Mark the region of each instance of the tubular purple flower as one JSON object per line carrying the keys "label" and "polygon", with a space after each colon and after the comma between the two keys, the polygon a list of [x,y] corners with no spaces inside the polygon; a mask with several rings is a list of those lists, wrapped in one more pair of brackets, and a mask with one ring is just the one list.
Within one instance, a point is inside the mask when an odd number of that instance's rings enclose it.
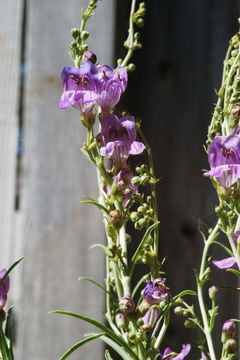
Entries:
{"label": "tubular purple flower", "polygon": [[145,148],[144,144],[135,140],[136,138],[136,131],[135,120],[133,116],[125,116],[119,119],[116,115],[109,115],[103,119],[102,124],[102,130],[100,136],[100,140],[103,145],[100,150],[101,155],[107,157],[112,158],[114,166],[119,169],[127,168],[127,162],[129,155],[137,155],[143,152]]}
{"label": "tubular purple flower", "polygon": [[97,74],[98,81],[98,85],[97,85],[99,97],[98,98],[98,103],[102,109],[106,113],[112,108],[119,102],[121,95],[125,90],[127,86],[127,72],[124,67],[118,66],[114,71],[110,66],[104,65],[97,65],[98,75]]}
{"label": "tubular purple flower", "polygon": [[96,103],[98,96],[95,81],[95,76],[97,72],[95,65],[91,61],[86,61],[81,64],[80,69],[69,67],[64,67],[61,74],[62,83],[64,91],[60,99],[60,108],[65,109],[71,107],[78,109],[82,113],[86,113],[90,112]]}
{"label": "tubular purple flower", "polygon": [[189,353],[191,349],[191,345],[189,344],[185,344],[187,345],[183,345],[182,348],[181,352],[177,355],[175,356],[171,356],[169,357],[167,356],[173,352],[168,346],[165,350],[163,354],[160,354],[160,359],[162,360],[166,359],[171,360],[181,360],[185,359],[185,358]]}
{"label": "tubular purple flower", "polygon": [[226,188],[231,187],[240,177],[240,137],[236,135],[231,135],[229,136],[217,136],[214,140],[209,147],[209,155],[208,157],[210,168],[212,169],[204,173],[204,176],[210,177],[214,177],[220,184]]}
{"label": "tubular purple flower", "polygon": [[[231,269],[240,270],[239,268],[236,260],[235,257],[228,257],[221,260],[215,260],[211,262],[220,269],[224,270]],[[233,239],[236,245],[237,245],[237,242],[240,235],[240,231],[236,231],[233,235]]]}
{"label": "tubular purple flower", "polygon": [[143,291],[143,296],[145,300],[147,300],[148,303],[152,305],[154,304],[158,304],[171,296],[169,289],[169,288],[165,286],[165,282],[167,280],[164,278],[154,279],[153,281],[149,280]]}
{"label": "tubular purple flower", "polygon": [[[0,309],[1,311],[4,307],[7,301],[7,294],[9,290],[10,283],[10,279],[9,276],[7,276],[0,285]],[[2,269],[0,272],[0,282],[3,279],[7,272],[7,270],[6,269]]]}
{"label": "tubular purple flower", "polygon": [[[150,323],[152,313],[153,309],[153,307],[150,307],[147,311],[146,313],[142,319],[144,321],[144,325],[147,325],[147,327]],[[154,311],[154,315],[153,324],[157,321],[160,315],[160,310],[155,309]]]}

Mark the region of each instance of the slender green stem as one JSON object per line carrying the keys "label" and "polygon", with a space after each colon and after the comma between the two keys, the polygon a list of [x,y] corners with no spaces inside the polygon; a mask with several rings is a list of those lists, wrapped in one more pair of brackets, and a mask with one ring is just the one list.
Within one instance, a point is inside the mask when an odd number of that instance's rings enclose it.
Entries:
{"label": "slender green stem", "polygon": [[166,313],[164,315],[164,319],[163,324],[154,345],[155,350],[158,350],[162,342],[168,327],[169,326],[170,316],[169,310],[166,310]]}
{"label": "slender green stem", "polygon": [[128,46],[128,51],[122,63],[121,62],[121,66],[127,66],[129,61],[131,58],[134,51],[134,29],[133,16],[135,12],[136,4],[136,0],[132,0],[131,11],[130,9],[129,25],[128,36],[127,40]]}
{"label": "slender green stem", "polygon": [[236,247],[231,233],[227,233],[226,235],[227,235],[229,242],[231,248],[237,263],[240,270],[240,257],[239,255]]}
{"label": "slender green stem", "polygon": [[220,227],[220,221],[218,221],[205,243],[202,259],[201,264],[199,276],[197,283],[197,288],[199,305],[203,322],[204,333],[206,338],[209,352],[211,360],[216,360],[216,357],[213,343],[211,335],[211,330],[208,318],[207,312],[204,301],[203,291],[204,279],[207,261],[208,253],[210,247]]}

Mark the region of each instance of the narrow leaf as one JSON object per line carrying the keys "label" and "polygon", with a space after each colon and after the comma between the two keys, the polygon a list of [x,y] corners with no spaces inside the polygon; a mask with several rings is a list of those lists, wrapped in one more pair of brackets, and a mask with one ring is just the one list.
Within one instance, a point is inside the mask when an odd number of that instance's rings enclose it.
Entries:
{"label": "narrow leaf", "polygon": [[146,241],[153,230],[158,226],[160,222],[158,221],[157,221],[148,228],[145,233],[136,251],[133,256],[131,261],[134,263],[136,263],[137,259],[141,252],[144,246]]}
{"label": "narrow leaf", "polygon": [[94,248],[98,247],[102,249],[103,249],[104,252],[106,256],[111,256],[112,254],[106,246],[102,244],[98,243],[93,245],[90,247],[90,250]]}
{"label": "narrow leaf", "polygon": [[113,360],[108,349],[106,349],[105,352],[105,360]]}
{"label": "narrow leaf", "polygon": [[7,313],[7,317],[6,321],[5,332],[6,337],[9,339],[9,351],[11,355],[11,358],[14,359],[13,350],[13,316],[13,307],[14,306],[10,307]]}
{"label": "narrow leaf", "polygon": [[2,328],[0,328],[0,352],[2,356],[2,360],[12,360],[11,353],[9,351],[6,340],[5,336],[3,332]]}
{"label": "narrow leaf", "polygon": [[83,345],[102,336],[105,333],[100,333],[88,337],[82,340],[75,344],[68,350],[63,354],[59,360],[64,360],[69,357],[72,353]]}
{"label": "narrow leaf", "polygon": [[24,259],[23,255],[22,257],[17,260],[17,261],[13,263],[7,271],[3,278],[0,280],[0,287],[1,285],[6,278],[15,267],[16,266]]}
{"label": "narrow leaf", "polygon": [[103,290],[105,292],[116,299],[116,297],[103,286],[98,283],[92,279],[88,277],[79,277],[78,280],[83,280],[88,281],[92,283]]}
{"label": "narrow leaf", "polygon": [[79,202],[83,203],[96,205],[99,209],[100,207],[100,210],[104,211],[107,215],[109,214],[109,210],[104,206],[96,201],[91,199],[92,200],[81,201]]}
{"label": "narrow leaf", "polygon": [[187,295],[196,296],[197,296],[197,293],[195,291],[189,290],[185,290],[181,292],[180,293],[173,297],[173,302],[179,298],[180,298]]}
{"label": "narrow leaf", "polygon": [[233,273],[237,276],[240,277],[240,271],[233,269],[228,269],[226,270]]}
{"label": "narrow leaf", "polygon": [[132,293],[132,295],[133,299],[137,291],[144,281],[145,282],[148,278],[149,280],[150,275],[149,274],[145,274],[138,282],[135,287]]}
{"label": "narrow leaf", "polygon": [[118,343],[123,346],[126,351],[135,359],[138,359],[137,355],[135,354],[131,348],[123,339],[123,338],[117,335],[111,330],[104,325],[93,319],[76,313],[71,312],[63,311],[56,310],[49,313],[57,313],[66,315],[78,318],[91,324],[99,328],[104,331],[107,335],[113,339]]}
{"label": "narrow leaf", "polygon": [[[114,341],[106,336],[102,336],[100,339],[102,340],[109,346],[119,354],[122,358],[122,359],[127,360],[132,360],[132,356],[130,356],[128,352],[127,352],[119,345]],[[134,354],[136,359],[138,358],[136,354]]]}
{"label": "narrow leaf", "polygon": [[214,242],[213,240],[213,243],[218,245],[224,249],[230,256],[234,256],[233,255],[232,251],[223,244],[215,240]]}

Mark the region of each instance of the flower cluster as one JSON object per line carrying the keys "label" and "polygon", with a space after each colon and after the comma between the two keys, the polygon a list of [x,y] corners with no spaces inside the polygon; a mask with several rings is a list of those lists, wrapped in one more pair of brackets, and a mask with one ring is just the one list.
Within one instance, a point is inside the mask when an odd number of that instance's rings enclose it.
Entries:
{"label": "flower cluster", "polygon": [[[119,101],[122,93],[126,90],[127,84],[127,73],[124,67],[119,66],[114,70],[109,65],[95,64],[97,58],[92,52],[90,56],[85,56],[79,68],[65,67],[63,68],[61,76],[63,88],[63,93],[60,99],[60,108],[63,109],[73,107],[80,111],[82,123],[87,127],[91,127],[95,120],[96,114],[100,115],[101,132],[97,138],[101,144],[100,151],[101,156],[111,159],[114,171],[113,184],[113,189],[117,188],[123,196],[123,204],[125,207],[133,193],[137,191],[137,187],[132,185],[131,181],[133,174],[128,165],[128,159],[130,155],[137,155],[142,153],[145,148],[144,144],[136,140],[137,135],[135,119],[133,116],[127,115],[120,118],[112,113],[112,109]],[[107,186],[105,190],[108,195],[111,196],[111,189]]]}

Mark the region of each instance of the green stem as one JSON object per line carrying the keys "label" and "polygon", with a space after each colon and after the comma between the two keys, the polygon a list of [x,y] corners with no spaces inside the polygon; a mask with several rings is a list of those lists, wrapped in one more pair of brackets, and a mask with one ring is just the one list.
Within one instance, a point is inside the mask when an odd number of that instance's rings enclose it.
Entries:
{"label": "green stem", "polygon": [[155,342],[154,347],[157,352],[162,342],[166,332],[169,325],[170,317],[169,311],[168,309],[164,315],[164,321],[158,336]]}
{"label": "green stem", "polygon": [[204,279],[207,261],[208,253],[210,247],[215,238],[216,235],[220,227],[220,221],[218,221],[213,230],[206,241],[205,242],[201,264],[199,276],[197,283],[197,288],[199,305],[203,322],[204,333],[206,338],[209,352],[211,360],[216,360],[216,357],[212,339],[211,334],[211,330],[205,305],[204,302],[203,291]]}
{"label": "green stem", "polygon": [[136,0],[132,0],[131,11],[130,9],[129,25],[128,36],[127,40],[128,44],[128,51],[122,63],[121,62],[121,66],[127,66],[129,61],[131,58],[134,51],[134,31],[133,16],[135,12],[136,4]]}
{"label": "green stem", "polygon": [[229,243],[235,258],[239,268],[240,270],[240,257],[239,255],[233,239],[232,234],[233,233],[226,233],[227,237],[228,237]]}

